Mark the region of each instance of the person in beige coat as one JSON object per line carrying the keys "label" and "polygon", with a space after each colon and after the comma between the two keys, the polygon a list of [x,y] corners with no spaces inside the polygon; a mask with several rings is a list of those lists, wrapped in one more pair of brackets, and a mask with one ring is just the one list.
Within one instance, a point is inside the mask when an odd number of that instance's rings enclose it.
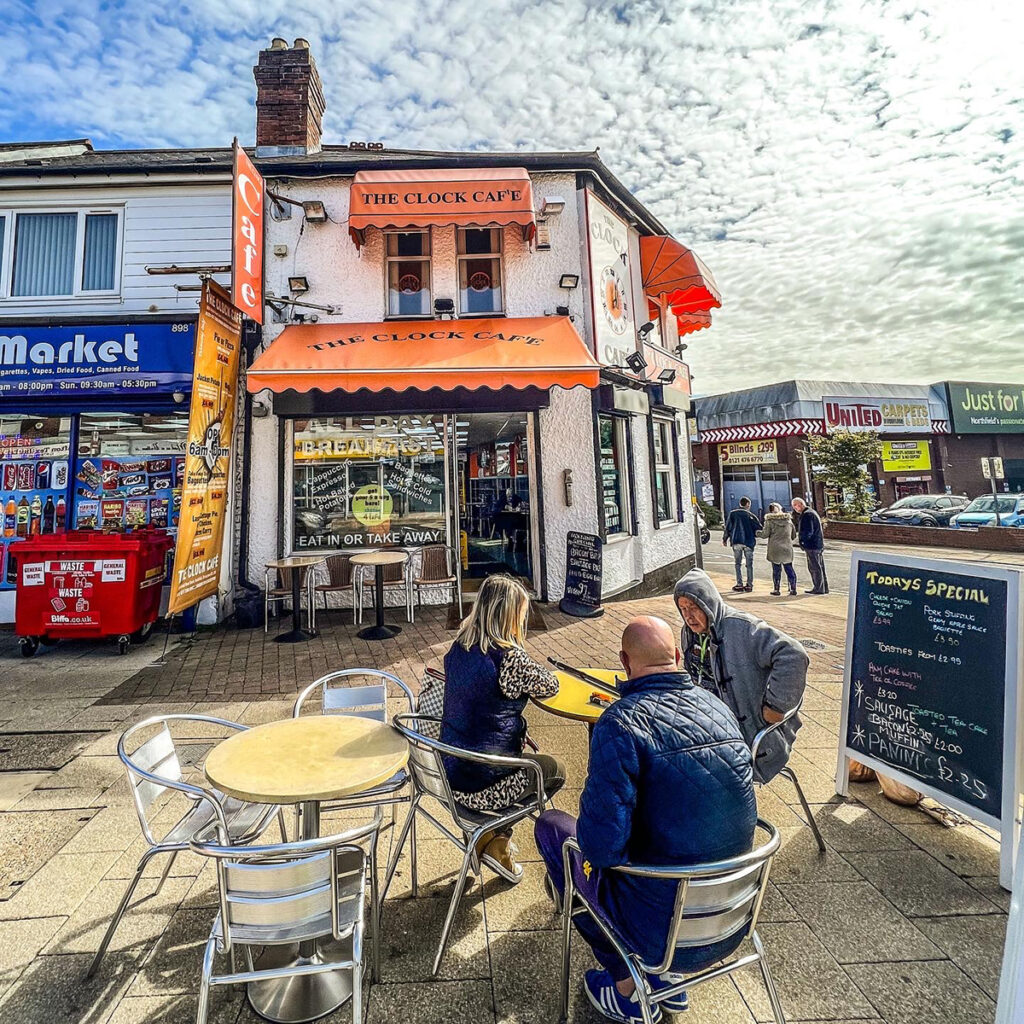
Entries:
{"label": "person in beige coat", "polygon": [[771,503],[761,530],[757,531],[757,536],[766,538],[767,558],[772,565],[773,588],[771,595],[779,596],[782,570],[785,570],[789,586],[789,594],[794,597],[797,593],[797,579],[793,566],[794,550],[793,543],[797,536],[797,530],[789,514],[783,511],[779,503]]}

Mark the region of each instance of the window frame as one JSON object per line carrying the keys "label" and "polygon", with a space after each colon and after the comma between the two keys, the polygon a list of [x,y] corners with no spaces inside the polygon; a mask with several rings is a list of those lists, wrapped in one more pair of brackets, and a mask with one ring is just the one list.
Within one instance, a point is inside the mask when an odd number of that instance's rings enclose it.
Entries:
{"label": "window frame", "polygon": [[[49,206],[36,204],[23,206],[0,206],[0,220],[5,221],[3,243],[0,247],[0,302],[11,304],[38,304],[73,301],[91,298],[121,298],[123,274],[125,208],[123,204],[105,204],[98,206],[69,206],[64,204]],[[73,287],[72,292],[52,295],[14,295],[15,249],[18,217],[24,214],[76,214],[76,220]],[[116,216],[113,287],[109,289],[84,289],[82,285],[85,268],[85,241],[86,217],[95,215]]]}
{"label": "window frame", "polygon": [[[427,227],[408,229],[387,229],[382,232],[383,237],[384,271],[383,275],[385,320],[423,320],[433,318],[434,288],[434,277],[432,228]],[[426,262],[429,268],[428,311],[420,314],[392,313],[390,303],[390,267],[392,262]],[[391,256],[388,251],[388,239],[392,236],[416,234],[426,237],[425,254],[418,258],[405,256]]]}
{"label": "window frame", "polygon": [[[679,485],[678,461],[676,457],[676,446],[674,442],[675,426],[674,420],[651,413],[649,420],[652,514],[653,524],[657,529],[680,521],[678,501],[679,497]],[[668,498],[668,515],[662,518],[658,505],[657,479],[661,474],[667,474],[666,491]],[[662,438],[662,463],[656,460],[656,437],[659,430],[663,431]]]}
{"label": "window frame", "polygon": [[[456,226],[456,276],[457,310],[460,319],[482,318],[506,315],[505,293],[504,228],[500,226]],[[500,289],[500,309],[482,312],[465,311],[462,307],[461,267],[463,262],[471,259],[484,259],[497,260],[501,282]],[[498,240],[497,250],[486,253],[462,253],[461,248],[465,233],[470,230],[487,230]]]}
{"label": "window frame", "polygon": [[[635,515],[636,504],[634,489],[634,464],[630,440],[630,417],[601,410],[597,417],[597,458],[598,478],[597,483],[602,539],[606,542],[613,542],[636,536],[637,530]],[[609,532],[604,499],[604,472],[601,463],[604,453],[600,443],[600,422],[603,418],[611,421],[613,432],[613,451],[618,450],[620,509],[621,530]]]}

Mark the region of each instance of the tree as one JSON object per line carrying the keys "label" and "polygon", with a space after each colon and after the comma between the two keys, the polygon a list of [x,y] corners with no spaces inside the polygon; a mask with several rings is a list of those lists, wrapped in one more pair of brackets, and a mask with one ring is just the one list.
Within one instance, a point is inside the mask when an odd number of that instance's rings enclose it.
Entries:
{"label": "tree", "polygon": [[876,505],[875,498],[866,490],[869,479],[865,466],[881,458],[882,445],[878,434],[873,432],[836,431],[825,435],[812,435],[808,438],[811,460],[818,471],[816,475],[824,479],[826,483],[839,489],[843,497],[840,507],[840,515],[844,517],[855,517],[868,515]]}

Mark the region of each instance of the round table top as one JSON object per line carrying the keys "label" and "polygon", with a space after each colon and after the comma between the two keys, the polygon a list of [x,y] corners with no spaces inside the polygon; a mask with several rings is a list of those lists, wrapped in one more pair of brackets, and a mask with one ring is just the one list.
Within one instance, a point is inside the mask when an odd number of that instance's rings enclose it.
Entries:
{"label": "round table top", "polygon": [[363,792],[390,779],[408,762],[408,741],[389,725],[368,719],[344,715],[312,715],[264,724],[236,733],[216,746],[205,759],[205,775],[213,786],[230,796],[259,803],[282,804],[335,799]]}
{"label": "round table top", "polygon": [[[534,702],[547,711],[559,717],[592,723],[598,719],[607,705],[590,703],[590,695],[597,692],[609,697],[614,701],[616,697],[565,672],[555,670],[554,674],[559,683],[558,693],[551,697],[541,698],[534,698]],[[595,668],[582,668],[581,670],[603,682],[615,684],[616,678],[623,679],[623,673],[617,671]]]}
{"label": "round table top", "polygon": [[265,563],[268,568],[301,568],[317,564],[325,561],[327,556],[321,555],[292,555],[269,561]]}
{"label": "round table top", "polygon": [[350,561],[355,564],[364,565],[383,565],[400,563],[408,560],[409,556],[408,552],[403,550],[380,550],[351,556]]}

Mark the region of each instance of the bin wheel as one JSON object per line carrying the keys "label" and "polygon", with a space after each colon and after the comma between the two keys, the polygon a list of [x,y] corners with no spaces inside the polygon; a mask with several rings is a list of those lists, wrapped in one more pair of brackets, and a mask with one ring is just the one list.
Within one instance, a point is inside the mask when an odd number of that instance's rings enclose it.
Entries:
{"label": "bin wheel", "polygon": [[54,647],[60,644],[60,639],[46,636],[42,636],[39,638],[41,645],[48,647]]}
{"label": "bin wheel", "polygon": [[131,638],[133,642],[140,643],[145,642],[151,634],[154,626],[153,621],[145,624],[132,634]]}
{"label": "bin wheel", "polygon": [[127,634],[121,634],[118,639],[118,651],[119,655],[125,655],[128,651],[131,641],[131,637]]}
{"label": "bin wheel", "polygon": [[26,658],[31,657],[37,652],[39,645],[39,639],[35,637],[27,636],[19,638],[19,642],[21,653]]}

